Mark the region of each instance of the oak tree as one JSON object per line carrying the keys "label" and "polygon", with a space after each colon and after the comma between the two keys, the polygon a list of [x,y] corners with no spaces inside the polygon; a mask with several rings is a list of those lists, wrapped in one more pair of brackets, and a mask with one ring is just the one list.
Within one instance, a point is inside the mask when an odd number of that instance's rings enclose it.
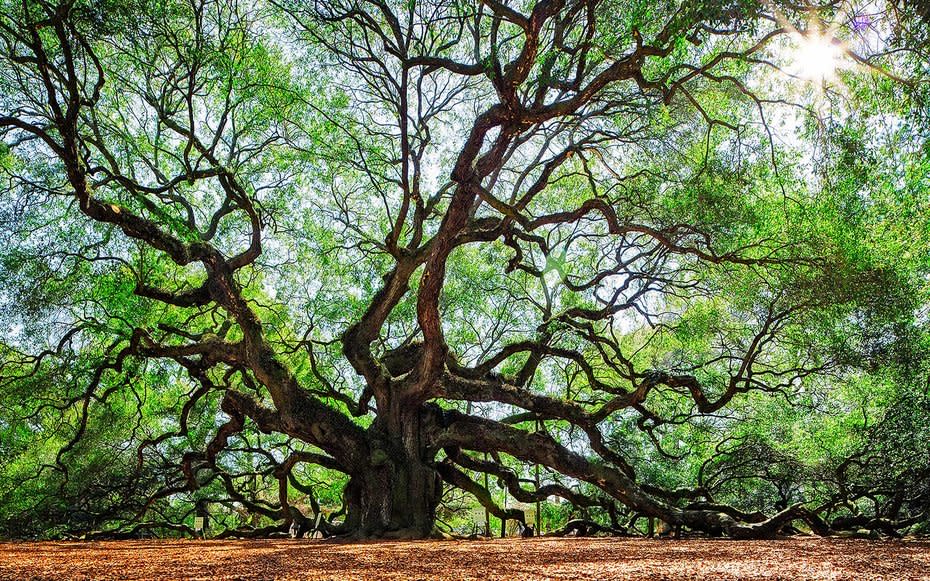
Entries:
{"label": "oak tree", "polygon": [[[889,192],[926,191],[921,111],[927,64],[920,10],[900,3],[625,0],[371,0],[230,2],[219,0],[3,0],[0,21],[0,86],[7,332],[2,353],[3,396],[27,437],[58,418],[57,434],[32,472],[58,474],[63,489],[81,476],[68,468],[80,458],[130,458],[121,477],[81,484],[130,512],[100,513],[85,523],[148,521],[167,498],[209,490],[200,501],[224,503],[270,519],[273,530],[310,529],[316,517],[293,503],[295,491],[309,496],[314,514],[321,485],[304,480],[309,465],[335,483],[345,507],[318,522],[327,535],[421,537],[431,534],[444,493],[463,490],[499,519],[525,520],[524,513],[495,499],[488,477],[524,504],[559,497],[576,507],[606,513],[619,531],[618,513],[733,537],[770,537],[795,520],[829,533],[826,515],[849,499],[842,494],[818,507],[801,504],[789,483],[774,504],[750,512],[717,495],[742,478],[749,458],[773,486],[800,472],[754,438],[728,436],[727,426],[775,399],[810,406],[862,364],[869,321],[902,321],[913,312],[924,267],[900,268],[892,240],[914,240],[912,266],[927,257],[922,219],[900,220],[884,211],[911,212],[917,196],[896,198]],[[698,445],[677,435],[687,425],[711,453],[691,482],[675,482],[654,468]],[[278,483],[271,498],[249,493],[262,478]],[[913,516],[903,500],[885,528]]]}

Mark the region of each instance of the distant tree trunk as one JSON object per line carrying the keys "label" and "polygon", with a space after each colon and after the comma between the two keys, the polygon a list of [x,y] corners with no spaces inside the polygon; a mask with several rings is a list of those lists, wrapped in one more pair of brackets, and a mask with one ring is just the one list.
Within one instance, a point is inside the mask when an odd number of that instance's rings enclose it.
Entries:
{"label": "distant tree trunk", "polygon": [[[491,537],[492,535],[490,520],[490,513],[487,507],[484,508],[485,520],[485,537]],[[490,491],[489,482],[489,476],[487,472],[484,472],[484,486],[486,490]],[[488,453],[484,452],[484,459],[486,463],[488,460]]]}
{"label": "distant tree trunk", "polygon": [[[536,504],[535,525],[535,532],[537,535],[542,534],[541,519],[541,501],[537,500]],[[540,490],[540,467],[538,463],[534,465],[535,473],[535,477],[534,482],[536,490]],[[536,430],[537,432],[541,431],[542,427],[541,421],[537,419],[536,424]]]}
{"label": "distant tree trunk", "polygon": [[[501,538],[506,538],[506,532],[507,518],[501,518],[501,523],[500,534]],[[505,488],[504,493],[503,507],[505,511],[507,507],[507,492]]]}

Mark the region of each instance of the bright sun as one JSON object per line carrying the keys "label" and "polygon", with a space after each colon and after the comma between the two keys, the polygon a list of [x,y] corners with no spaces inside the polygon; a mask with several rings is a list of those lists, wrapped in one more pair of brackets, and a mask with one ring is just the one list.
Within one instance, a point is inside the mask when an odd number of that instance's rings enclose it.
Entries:
{"label": "bright sun", "polygon": [[840,66],[844,51],[837,41],[831,37],[815,33],[810,33],[806,35],[799,35],[799,45],[796,55],[797,74],[802,77],[814,81],[827,81],[833,79],[837,70]]}

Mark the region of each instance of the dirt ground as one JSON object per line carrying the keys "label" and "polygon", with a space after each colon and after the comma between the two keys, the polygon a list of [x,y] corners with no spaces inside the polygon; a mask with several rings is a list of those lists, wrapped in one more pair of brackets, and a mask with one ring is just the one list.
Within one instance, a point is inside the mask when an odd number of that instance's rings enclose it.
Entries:
{"label": "dirt ground", "polygon": [[0,579],[290,579],[647,579],[654,580],[705,579],[930,579],[930,540],[913,542],[807,539],[742,542],[722,540],[536,539],[465,541],[373,542],[347,544],[302,540],[220,541],[144,541],[0,543]]}

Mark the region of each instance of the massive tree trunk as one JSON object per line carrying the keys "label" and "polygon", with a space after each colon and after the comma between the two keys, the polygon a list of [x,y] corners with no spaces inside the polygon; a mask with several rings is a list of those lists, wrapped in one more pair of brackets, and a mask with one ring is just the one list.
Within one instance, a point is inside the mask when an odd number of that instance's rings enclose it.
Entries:
{"label": "massive tree trunk", "polygon": [[347,511],[345,526],[350,535],[358,537],[423,538],[431,534],[442,491],[441,483],[437,472],[430,464],[430,448],[425,428],[430,421],[419,409],[394,405],[387,408],[378,418],[367,433],[370,439],[370,454],[367,463],[352,474],[344,493]]}

